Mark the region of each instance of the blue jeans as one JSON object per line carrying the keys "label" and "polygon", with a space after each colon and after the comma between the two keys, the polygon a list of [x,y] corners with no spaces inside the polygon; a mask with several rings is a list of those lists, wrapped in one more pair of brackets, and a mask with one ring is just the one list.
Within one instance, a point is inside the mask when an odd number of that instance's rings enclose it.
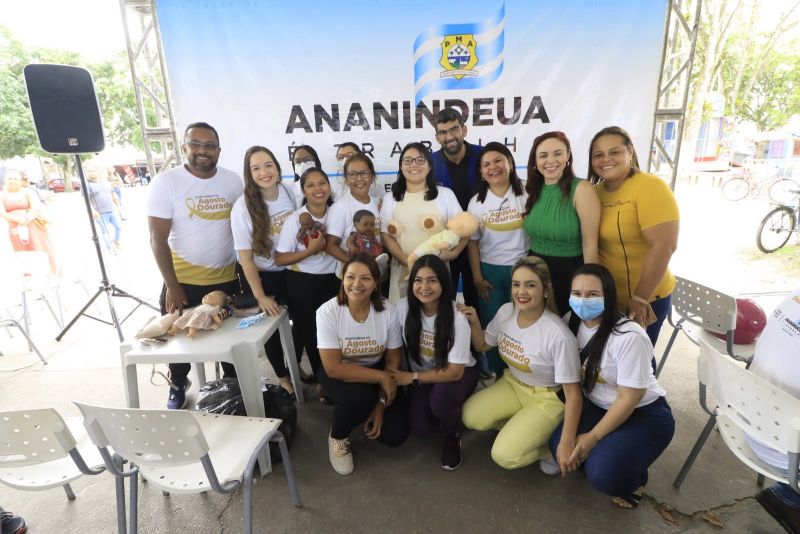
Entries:
{"label": "blue jeans", "polygon": [[[101,219],[99,225],[101,230],[101,234],[107,247],[110,251],[112,246],[111,241],[118,242],[120,238],[122,229],[121,224],[116,211],[100,213]],[[113,227],[114,232],[113,240],[110,236],[110,230]]]}
{"label": "blue jeans", "polygon": [[[581,467],[585,472],[590,484],[597,490],[612,496],[627,496],[646,484],[648,479],[648,468],[666,448],[673,437],[675,425],[671,410],[664,397],[659,397],[655,402],[635,409],[626,421],[596,444]],[[589,432],[607,413],[584,396],[582,412],[578,425],[577,435]],[[549,446],[554,457],[561,438],[564,423],[560,423],[550,439]]]}
{"label": "blue jeans", "polygon": [[646,328],[646,332],[653,346],[655,347],[661,328],[671,308],[671,294],[664,297],[660,298],[650,303],[656,318],[656,322],[653,323]]}

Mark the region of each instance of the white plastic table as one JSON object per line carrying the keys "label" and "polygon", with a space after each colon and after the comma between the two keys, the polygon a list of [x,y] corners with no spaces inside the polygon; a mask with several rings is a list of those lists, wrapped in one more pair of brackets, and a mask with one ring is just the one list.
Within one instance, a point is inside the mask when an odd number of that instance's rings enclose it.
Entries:
{"label": "white plastic table", "polygon": [[[284,354],[298,402],[303,402],[302,384],[299,379],[299,370],[295,355],[288,313],[284,308],[279,316],[266,318],[255,325],[242,329],[237,329],[240,318],[234,317],[225,319],[219,329],[212,331],[199,331],[195,338],[189,338],[179,333],[162,345],[144,345],[136,340],[121,343],[120,350],[123,377],[127,406],[133,408],[140,408],[136,366],[140,364],[167,363],[191,363],[199,386],[206,384],[204,362],[228,362],[234,364],[247,415],[257,417],[266,417],[261,389],[259,360],[266,357],[264,345],[277,328],[279,332]],[[259,460],[263,476],[270,463]]]}

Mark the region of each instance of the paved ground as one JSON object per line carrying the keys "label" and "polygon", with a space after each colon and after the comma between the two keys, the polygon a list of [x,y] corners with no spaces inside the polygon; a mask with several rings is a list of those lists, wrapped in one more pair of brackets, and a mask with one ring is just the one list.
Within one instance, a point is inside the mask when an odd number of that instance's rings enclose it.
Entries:
{"label": "paved ground", "polygon": [[[542,475],[536,466],[508,472],[494,465],[488,456],[492,434],[469,432],[464,435],[464,465],[452,474],[438,468],[439,442],[411,439],[402,448],[390,450],[356,436],[354,442],[356,472],[346,479],[335,474],[328,464],[325,438],[329,428],[330,409],[313,400],[299,407],[299,428],[292,455],[305,508],[292,509],[281,465],[254,489],[256,532],[430,532],[473,532],[494,527],[509,532],[710,532],[720,530],[703,518],[711,511],[729,532],[780,533],[780,527],[751,499],[757,488],[754,474],[738,462],[714,432],[680,491],[670,485],[706,419],[697,403],[695,362],[697,349],[681,334],[662,379],[677,420],[676,438],[652,468],[643,506],[633,511],[618,510],[607,497],[592,490],[580,473],[563,480]],[[779,256],[765,257],[755,251],[755,230],[768,205],[760,200],[729,204],[711,185],[679,183],[676,191],[682,211],[682,231],[679,250],[672,263],[674,272],[735,294],[750,294],[768,310],[797,283],[797,246]],[[43,367],[27,352],[21,337],[0,332],[0,409],[8,410],[50,406],[67,415],[78,415],[72,400],[124,406],[114,329],[82,317],[60,343],[52,340],[59,330],[41,306],[34,306],[34,336],[51,363]],[[0,505],[26,516],[33,533],[115,532],[115,515],[112,478],[106,474],[73,483],[78,499],[70,503],[59,490],[24,494],[0,485]],[[241,530],[241,495],[164,496],[145,485],[140,499],[140,528],[142,532],[237,532]],[[57,218],[52,230],[67,274],[61,288],[66,316],[70,318],[96,288],[99,278],[80,195],[62,193],[50,204]],[[146,241],[143,189],[126,189],[125,251],[107,258],[111,280],[125,290],[154,301],[161,285]],[[163,407],[167,390],[149,384],[149,369],[140,368],[142,407]],[[138,309],[125,325],[126,336],[132,335],[152,312]],[[671,329],[666,326],[656,352],[660,354]],[[132,306],[118,298],[116,307],[125,314]],[[96,311],[107,316],[107,303],[100,299]],[[6,243],[0,244],[0,257],[7,255]],[[264,376],[272,375],[265,365]]]}

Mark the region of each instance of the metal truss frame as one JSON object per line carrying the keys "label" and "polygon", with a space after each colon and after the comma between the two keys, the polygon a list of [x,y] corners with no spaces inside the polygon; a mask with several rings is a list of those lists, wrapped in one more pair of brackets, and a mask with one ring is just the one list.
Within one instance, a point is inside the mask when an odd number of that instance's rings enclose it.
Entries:
{"label": "metal truss frame", "polygon": [[[649,171],[664,176],[669,176],[670,187],[674,190],[677,177],[690,85],[703,0],[667,0],[667,10],[661,63],[650,148],[647,167]],[[667,142],[667,134],[670,123],[674,125],[674,143]]]}
{"label": "metal truss frame", "polygon": [[[119,0],[125,34],[128,54],[149,173],[152,178],[159,172],[180,164],[181,160],[180,144],[174,116],[171,94],[154,0]],[[162,161],[158,162],[156,156],[160,157]]]}

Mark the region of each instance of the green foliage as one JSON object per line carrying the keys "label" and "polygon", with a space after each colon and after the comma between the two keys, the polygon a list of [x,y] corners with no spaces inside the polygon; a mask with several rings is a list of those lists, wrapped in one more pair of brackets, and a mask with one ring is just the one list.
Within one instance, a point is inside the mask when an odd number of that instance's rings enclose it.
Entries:
{"label": "green foliage", "polygon": [[[29,63],[54,63],[86,67],[92,74],[104,124],[106,139],[114,144],[133,146],[143,150],[143,141],[127,55],[124,51],[110,60],[88,65],[78,53],[38,47],[29,47],[13,38],[7,29],[0,25],[0,133],[0,159],[36,154],[45,154],[39,147],[28,102],[23,73],[24,66]],[[57,157],[56,160],[65,172],[71,161],[69,157]]]}

